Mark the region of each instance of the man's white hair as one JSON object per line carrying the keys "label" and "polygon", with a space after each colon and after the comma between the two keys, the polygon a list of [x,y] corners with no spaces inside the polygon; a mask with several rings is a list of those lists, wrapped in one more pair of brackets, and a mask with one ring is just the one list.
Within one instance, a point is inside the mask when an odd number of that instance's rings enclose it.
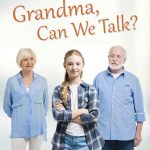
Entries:
{"label": "man's white hair", "polygon": [[123,51],[125,58],[127,57],[127,52],[122,46],[116,45],[117,46],[113,46],[109,49],[108,56],[112,50],[115,49],[119,49]]}

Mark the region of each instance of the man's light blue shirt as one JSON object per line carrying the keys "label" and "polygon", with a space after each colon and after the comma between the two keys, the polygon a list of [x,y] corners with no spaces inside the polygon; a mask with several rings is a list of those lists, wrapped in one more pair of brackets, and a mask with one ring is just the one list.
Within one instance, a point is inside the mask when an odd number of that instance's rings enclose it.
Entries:
{"label": "man's light blue shirt", "polygon": [[100,116],[99,123],[98,123],[101,136],[106,140],[129,140],[134,139],[136,130],[136,122],[144,122],[145,118],[143,103],[143,98],[140,84],[138,78],[134,75],[126,71],[123,72],[115,79],[111,73],[107,70],[100,73],[95,77],[94,82],[94,86],[96,87],[98,95],[98,98],[100,102]]}
{"label": "man's light blue shirt", "polygon": [[28,92],[27,92],[26,88],[23,83],[21,74],[19,73],[15,75],[8,79],[5,91],[4,98],[3,108],[6,114],[10,117],[11,117],[11,138],[29,138],[44,134],[46,139],[46,136],[47,128],[45,116],[47,112],[48,108],[48,88],[46,79],[35,73],[33,73],[33,81]]}

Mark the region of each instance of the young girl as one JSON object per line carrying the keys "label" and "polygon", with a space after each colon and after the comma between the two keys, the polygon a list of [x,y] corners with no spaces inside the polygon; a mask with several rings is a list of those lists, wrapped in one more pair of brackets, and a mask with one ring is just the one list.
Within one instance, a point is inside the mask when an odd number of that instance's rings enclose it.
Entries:
{"label": "young girl", "polygon": [[64,82],[60,85],[56,87],[54,91],[52,100],[53,114],[54,118],[58,121],[56,131],[52,140],[53,148],[51,149],[56,150],[100,150],[101,145],[103,144],[100,135],[97,130],[97,125],[96,123],[98,119],[99,113],[99,104],[97,100],[96,92],[95,88],[81,80],[83,71],[84,63],[84,59],[81,53],[77,50],[70,50],[65,54],[64,61],[64,67],[66,70]]}

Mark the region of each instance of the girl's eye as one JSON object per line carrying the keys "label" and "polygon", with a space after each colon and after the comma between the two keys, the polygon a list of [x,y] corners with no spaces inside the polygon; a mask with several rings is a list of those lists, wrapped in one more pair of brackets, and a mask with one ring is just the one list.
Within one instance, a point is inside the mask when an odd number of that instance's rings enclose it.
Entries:
{"label": "girl's eye", "polygon": [[67,65],[71,66],[73,64],[69,63]]}

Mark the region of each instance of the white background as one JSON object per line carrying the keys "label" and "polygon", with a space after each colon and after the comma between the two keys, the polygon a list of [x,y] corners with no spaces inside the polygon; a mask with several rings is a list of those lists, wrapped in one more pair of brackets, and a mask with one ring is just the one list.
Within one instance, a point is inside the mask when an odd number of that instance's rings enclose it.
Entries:
{"label": "white background", "polygon": [[[128,53],[127,61],[125,65],[125,68],[136,75],[140,80],[143,91],[146,116],[146,121],[144,125],[142,134],[143,140],[140,146],[135,150],[149,150],[148,145],[150,137],[150,127],[149,129],[150,120],[149,116],[150,112],[150,103],[149,99],[150,95],[148,74],[150,73],[149,68],[150,63],[149,59],[150,55],[149,49],[150,50],[149,38],[150,31],[149,27],[150,23],[150,13],[148,12],[150,3],[148,0],[142,1],[138,0],[134,1],[128,0],[112,0],[111,2],[108,0],[66,0],[66,6],[78,5],[82,4],[84,6],[89,3],[92,3],[94,8],[99,10],[99,16],[91,15],[81,15],[69,17],[56,18],[56,19],[51,18],[47,20],[37,21],[33,20],[29,22],[17,23],[13,18],[13,9],[20,4],[25,6],[25,11],[21,11],[20,14],[25,14],[26,10],[38,9],[53,8],[57,10],[58,7],[62,6],[62,0],[57,1],[49,0],[41,1],[43,0],[11,0],[0,1],[0,74],[0,150],[10,150],[10,140],[9,136],[10,132],[10,120],[4,113],[2,108],[3,96],[7,79],[11,76],[17,73],[19,69],[15,61],[16,55],[19,49],[25,47],[29,47],[33,49],[37,56],[37,63],[35,69],[35,71],[48,79],[49,89],[49,95],[50,99],[49,106],[49,112],[47,116],[48,130],[48,141],[44,142],[42,150],[47,150],[51,148],[51,144],[50,142],[54,132],[56,123],[53,119],[51,111],[51,97],[54,87],[62,82],[64,77],[63,58],[66,51],[72,49],[79,49],[85,58],[85,64],[83,80],[92,84],[94,78],[97,73],[106,69],[107,67],[107,53],[109,48],[114,45],[121,45],[126,49]],[[125,30],[121,32],[109,33],[103,33],[102,26],[98,25],[97,20],[105,18],[109,18],[111,23],[116,24],[116,16],[123,14],[127,19],[134,15],[138,16],[138,20],[135,24],[136,30],[131,29],[130,31]],[[48,30],[65,28],[68,34],[68,38],[42,41],[38,39],[36,33],[38,28],[43,25],[45,25],[50,29]],[[76,37],[70,23],[73,22],[78,24],[80,22],[84,23],[88,20],[90,24],[95,25],[95,35],[89,35]],[[131,24],[135,22],[130,20]]]}

